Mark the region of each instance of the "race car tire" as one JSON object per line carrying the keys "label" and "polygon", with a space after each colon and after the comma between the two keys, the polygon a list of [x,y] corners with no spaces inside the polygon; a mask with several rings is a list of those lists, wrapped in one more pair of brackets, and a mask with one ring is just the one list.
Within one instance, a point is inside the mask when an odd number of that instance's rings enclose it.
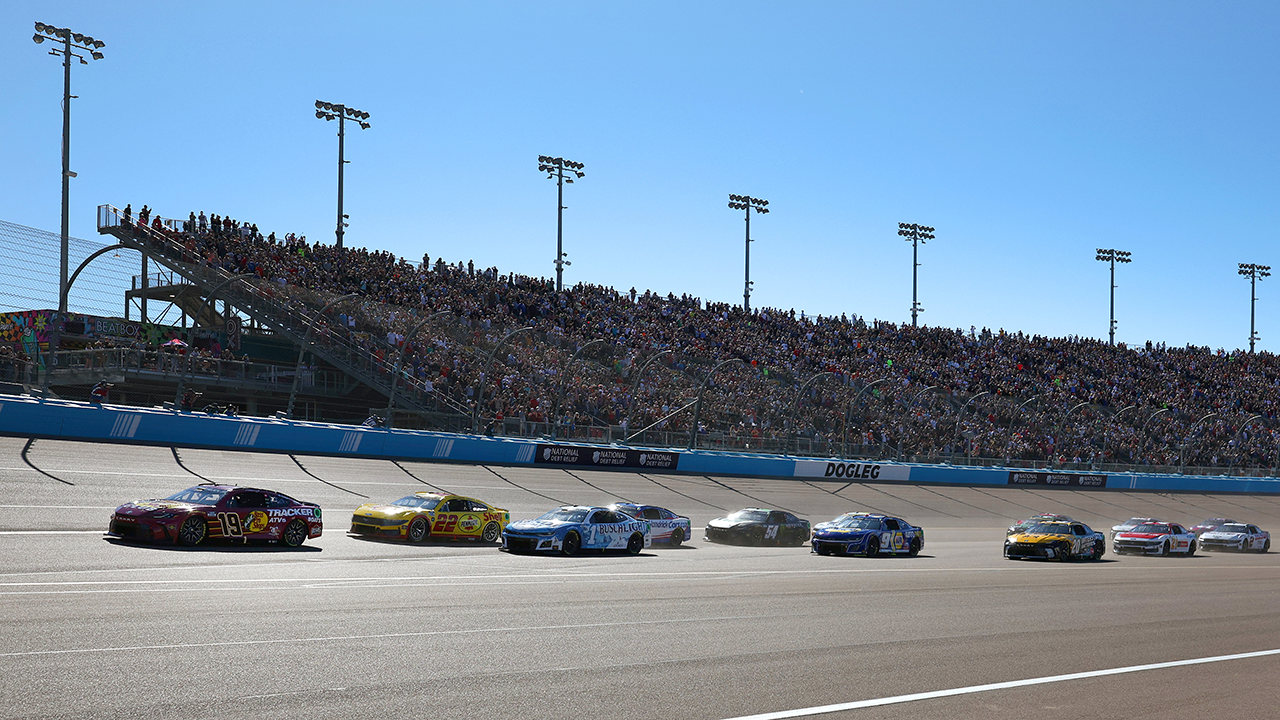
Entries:
{"label": "race car tire", "polygon": [[482,532],[481,539],[483,542],[490,543],[498,541],[501,535],[501,529],[498,523],[494,522],[489,522],[484,528]]}
{"label": "race car tire", "polygon": [[758,546],[764,546],[764,528],[759,528],[751,534],[749,541],[751,545]]}
{"label": "race car tire", "polygon": [[407,533],[407,539],[413,543],[420,543],[426,541],[430,535],[430,524],[425,517],[417,517],[410,523]]}
{"label": "race car tire", "polygon": [[579,534],[571,531],[566,535],[561,548],[562,554],[570,556],[577,554],[581,547],[581,540]]}
{"label": "race car tire", "polygon": [[1096,561],[1100,561],[1105,553],[1105,541],[1099,541],[1095,543],[1094,551],[1090,557],[1091,560]]}
{"label": "race car tire", "polygon": [[643,536],[639,533],[633,533],[628,540],[627,548],[627,552],[632,555],[638,555],[642,550],[644,546],[644,541]]}
{"label": "race car tire", "polygon": [[880,545],[878,537],[872,536],[867,539],[866,544],[865,555],[868,557],[874,557],[879,554]]}
{"label": "race car tire", "polygon": [[910,544],[908,554],[912,557],[917,557],[923,547],[918,537],[917,538],[913,538]]}
{"label": "race car tire", "polygon": [[1238,552],[1244,552],[1246,547],[1244,542],[1243,540],[1238,543],[1237,548],[1236,548]]}
{"label": "race car tire", "polygon": [[1057,545],[1056,548],[1056,559],[1060,562],[1068,562],[1071,558],[1071,552],[1070,545],[1064,542]]}
{"label": "race car tire", "polygon": [[1259,552],[1264,554],[1269,552],[1270,546],[1270,541],[1271,540],[1267,539],[1262,547]]}
{"label": "race car tire", "polygon": [[684,538],[683,530],[679,528],[675,528],[670,537],[669,543],[671,547],[678,547],[682,545]]}
{"label": "race car tire", "polygon": [[301,546],[305,540],[308,534],[308,530],[307,523],[300,519],[294,519],[287,524],[281,535],[281,541],[286,547],[295,548]]}
{"label": "race car tire", "polygon": [[1189,557],[1194,556],[1197,550],[1197,545],[1195,540],[1192,540],[1189,545],[1188,550],[1186,554]]}
{"label": "race car tire", "polygon": [[1160,555],[1166,557],[1170,556],[1171,552],[1171,544],[1167,539],[1163,544],[1161,550]]}
{"label": "race car tire", "polygon": [[176,538],[178,544],[182,545],[193,546],[201,544],[207,538],[207,522],[201,517],[192,516],[185,519],[178,531]]}

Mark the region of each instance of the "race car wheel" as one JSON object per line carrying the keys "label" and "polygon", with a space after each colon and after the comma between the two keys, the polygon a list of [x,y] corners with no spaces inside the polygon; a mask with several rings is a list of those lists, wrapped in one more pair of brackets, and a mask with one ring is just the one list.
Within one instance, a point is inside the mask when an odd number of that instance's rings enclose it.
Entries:
{"label": "race car wheel", "polygon": [[669,543],[671,547],[678,547],[682,545],[684,539],[684,535],[682,529],[676,527],[671,534]]}
{"label": "race car wheel", "polygon": [[1189,557],[1194,556],[1197,550],[1197,545],[1195,540],[1192,540],[1189,545],[1188,550],[1186,554]]}
{"label": "race car wheel", "polygon": [[918,555],[922,549],[921,542],[918,537],[912,540],[909,547],[909,556],[914,557]]}
{"label": "race car wheel", "polygon": [[750,535],[750,544],[756,546],[764,546],[764,532],[763,528],[759,528]]}
{"label": "race car wheel", "polygon": [[867,557],[873,557],[879,554],[880,545],[878,537],[872,536],[866,540],[866,551],[865,553]]}
{"label": "race car wheel", "polygon": [[182,545],[196,546],[203,542],[207,536],[207,523],[202,517],[191,516],[184,521],[178,531],[177,536],[177,542]]}
{"label": "race car wheel", "polygon": [[581,539],[577,532],[569,532],[564,539],[561,550],[564,555],[576,555],[579,551],[581,547]]}
{"label": "race car wheel", "polygon": [[1071,557],[1071,552],[1070,545],[1064,542],[1059,544],[1056,548],[1056,559],[1060,562],[1067,562]]}
{"label": "race car wheel", "polygon": [[481,538],[483,542],[489,543],[496,542],[500,538],[501,532],[499,524],[495,522],[489,522],[484,528]]}
{"label": "race car wheel", "polygon": [[627,549],[628,553],[634,555],[638,555],[644,547],[644,540],[642,535],[638,533],[633,533],[628,540]]}
{"label": "race car wheel", "polygon": [[1105,553],[1105,542],[1098,540],[1100,541],[1095,542],[1094,549],[1090,559],[1094,561],[1100,561]]}
{"label": "race car wheel", "polygon": [[1163,543],[1160,554],[1166,557],[1171,554],[1171,543],[1167,540]]}
{"label": "race car wheel", "polygon": [[418,543],[425,541],[430,536],[430,525],[425,517],[417,517],[410,523],[407,534],[409,542]]}
{"label": "race car wheel", "polygon": [[303,544],[308,534],[308,530],[307,523],[300,519],[294,519],[288,523],[281,536],[282,541],[287,547],[296,548]]}
{"label": "race car wheel", "polygon": [[1264,541],[1264,544],[1259,553],[1265,553],[1269,552],[1270,546],[1270,540],[1268,539]]}

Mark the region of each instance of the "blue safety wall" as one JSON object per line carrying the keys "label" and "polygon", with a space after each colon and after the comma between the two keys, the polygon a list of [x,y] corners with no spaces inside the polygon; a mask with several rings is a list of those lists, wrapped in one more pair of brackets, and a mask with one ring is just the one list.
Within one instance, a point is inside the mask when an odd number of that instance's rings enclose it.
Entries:
{"label": "blue safety wall", "polygon": [[[0,398],[0,435],[84,441],[370,458],[504,465],[531,465],[704,475],[818,479],[915,484],[1022,486],[1181,492],[1280,493],[1280,479],[1130,473],[1099,475],[890,463],[857,463],[705,451],[635,449],[418,431],[384,429],[262,418],[231,418],[173,411],[13,396]],[[599,457],[615,456],[613,467]]]}

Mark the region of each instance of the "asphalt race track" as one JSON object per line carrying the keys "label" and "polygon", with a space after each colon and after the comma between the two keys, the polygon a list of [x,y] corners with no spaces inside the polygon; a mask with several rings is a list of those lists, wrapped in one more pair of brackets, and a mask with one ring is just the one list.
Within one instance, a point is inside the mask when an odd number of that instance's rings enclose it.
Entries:
{"label": "asphalt race track", "polygon": [[[1101,530],[1132,515],[1154,515],[1191,524],[1220,514],[1280,531],[1280,497],[855,484],[445,465],[108,445],[0,438],[0,717],[7,718],[636,718],[725,719],[931,693],[955,693],[831,712],[823,718],[1109,718],[1274,717],[1280,704],[1280,654],[1238,655],[1280,650],[1280,554],[1201,553],[1189,558],[1106,557],[1101,563],[1012,562],[1000,557],[1005,526],[1041,510],[1067,513]],[[366,499],[387,500],[432,486],[482,498],[526,519],[559,504],[633,500],[663,505],[692,517],[696,532],[687,547],[627,555],[512,556],[487,545],[443,542],[412,546],[347,538],[351,510]],[[110,510],[128,500],[166,496],[203,478],[271,488],[323,505],[326,535],[296,550],[224,545],[191,549],[116,543],[103,538]],[[746,506],[777,506],[816,522],[856,508],[897,514],[926,529],[925,551],[918,558],[822,558],[804,548],[730,547],[702,542],[700,528],[709,519]]]}

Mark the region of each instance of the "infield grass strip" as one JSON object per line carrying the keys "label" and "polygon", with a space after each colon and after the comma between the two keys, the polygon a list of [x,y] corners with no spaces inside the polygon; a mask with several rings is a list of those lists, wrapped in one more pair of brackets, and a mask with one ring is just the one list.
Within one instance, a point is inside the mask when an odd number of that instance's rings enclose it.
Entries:
{"label": "infield grass strip", "polygon": [[1269,656],[1280,655],[1280,649],[1267,650],[1107,669],[1019,680],[873,699],[730,718],[725,720],[780,720],[919,701],[1000,690],[1170,668]]}

